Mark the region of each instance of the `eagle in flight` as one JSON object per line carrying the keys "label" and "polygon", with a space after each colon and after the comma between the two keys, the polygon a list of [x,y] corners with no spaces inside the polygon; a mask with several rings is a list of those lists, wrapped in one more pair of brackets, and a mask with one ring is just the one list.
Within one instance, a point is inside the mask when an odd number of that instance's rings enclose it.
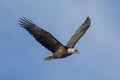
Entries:
{"label": "eagle in flight", "polygon": [[24,17],[22,18],[20,18],[19,23],[21,26],[22,27],[28,31],[39,43],[52,52],[53,55],[47,57],[43,60],[51,60],[55,59],[64,58],[73,54],[74,53],[79,53],[79,51],[73,47],[75,46],[75,45],[78,41],[85,33],[89,27],[91,23],[90,19],[88,16],[82,25],[77,30],[71,38],[66,45],[64,45],[57,40],[53,35],[40,27],[39,27],[35,24],[29,19],[27,19]]}

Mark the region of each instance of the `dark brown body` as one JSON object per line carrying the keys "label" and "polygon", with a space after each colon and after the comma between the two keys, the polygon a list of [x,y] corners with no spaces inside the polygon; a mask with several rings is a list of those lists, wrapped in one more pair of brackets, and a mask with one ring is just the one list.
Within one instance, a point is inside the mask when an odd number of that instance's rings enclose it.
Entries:
{"label": "dark brown body", "polygon": [[72,55],[72,53],[68,53],[66,48],[61,46],[54,54],[53,52],[53,57],[56,58],[64,58],[68,56]]}

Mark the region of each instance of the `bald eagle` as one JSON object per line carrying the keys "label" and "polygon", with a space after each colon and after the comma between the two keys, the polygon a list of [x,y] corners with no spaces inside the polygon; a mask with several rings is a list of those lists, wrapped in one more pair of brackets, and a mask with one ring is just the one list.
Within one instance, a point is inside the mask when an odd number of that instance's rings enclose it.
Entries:
{"label": "bald eagle", "polygon": [[84,35],[86,31],[89,27],[91,22],[89,17],[87,17],[83,24],[78,28],[80,29],[77,29],[77,30],[71,38],[66,45],[64,45],[57,40],[52,34],[43,29],[39,27],[35,24],[29,19],[27,19],[24,17],[22,18],[20,18],[19,21],[19,25],[25,29],[32,35],[33,35],[33,36],[39,43],[52,52],[53,55],[47,57],[46,56],[44,60],[51,60],[55,59],[64,58],[73,54],[74,53],[78,53],[80,52],[76,49],[74,49],[75,44],[77,43],[80,38]]}

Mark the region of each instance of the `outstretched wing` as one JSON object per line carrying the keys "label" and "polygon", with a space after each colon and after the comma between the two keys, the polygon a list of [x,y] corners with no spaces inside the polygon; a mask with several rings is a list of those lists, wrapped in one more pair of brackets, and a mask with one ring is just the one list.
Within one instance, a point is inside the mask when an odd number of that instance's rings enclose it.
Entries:
{"label": "outstretched wing", "polygon": [[30,20],[23,17],[24,18],[20,18],[19,23],[21,26],[22,27],[26,29],[31,35],[33,35],[34,38],[46,48],[52,52],[53,54],[56,50],[57,52],[57,50],[60,46],[64,46],[56,39],[48,32],[44,30],[36,25]]}
{"label": "outstretched wing", "polygon": [[86,31],[89,27],[91,23],[90,18],[88,16],[85,21],[79,28],[71,38],[67,44],[66,46],[69,47],[74,47],[75,45],[78,41],[85,33]]}

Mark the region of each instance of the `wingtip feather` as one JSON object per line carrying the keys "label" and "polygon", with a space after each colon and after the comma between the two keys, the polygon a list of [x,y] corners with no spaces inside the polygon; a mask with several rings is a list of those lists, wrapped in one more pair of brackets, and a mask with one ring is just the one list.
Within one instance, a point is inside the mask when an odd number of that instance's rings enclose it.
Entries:
{"label": "wingtip feather", "polygon": [[25,27],[23,28],[33,25],[31,26],[36,26],[31,20],[24,17],[20,18],[19,17],[18,23],[21,27]]}
{"label": "wingtip feather", "polygon": [[85,23],[89,24],[90,25],[91,24],[91,20],[89,16],[88,15],[85,21]]}

